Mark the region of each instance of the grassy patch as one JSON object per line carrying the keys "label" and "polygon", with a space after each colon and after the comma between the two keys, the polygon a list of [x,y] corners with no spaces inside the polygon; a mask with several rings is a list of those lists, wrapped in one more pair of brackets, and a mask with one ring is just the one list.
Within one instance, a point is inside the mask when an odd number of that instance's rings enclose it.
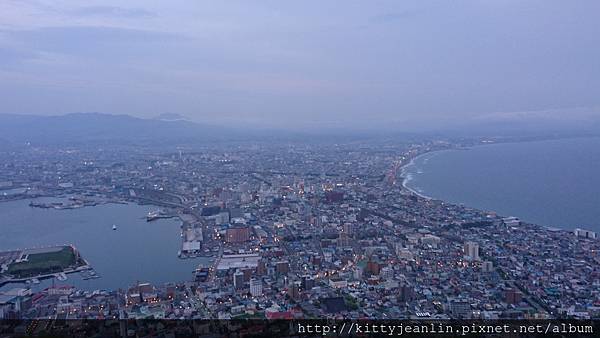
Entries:
{"label": "grassy patch", "polygon": [[77,259],[72,247],[64,247],[60,251],[44,253],[30,254],[28,257],[28,261],[11,264],[8,269],[8,273],[17,277],[20,278],[34,277],[38,275],[61,272],[66,268],[77,264]]}
{"label": "grassy patch", "polygon": [[344,298],[345,305],[351,310],[356,310],[358,309],[358,305],[356,299],[350,295],[346,295]]}

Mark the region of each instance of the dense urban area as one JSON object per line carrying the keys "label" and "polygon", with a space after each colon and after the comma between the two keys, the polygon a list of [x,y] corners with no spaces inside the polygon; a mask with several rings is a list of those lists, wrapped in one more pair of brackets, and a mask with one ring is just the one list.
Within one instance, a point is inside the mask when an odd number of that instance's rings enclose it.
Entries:
{"label": "dense urban area", "polygon": [[[156,206],[157,211],[144,216],[149,220],[170,217],[181,221],[181,250],[177,253],[182,260],[200,256],[212,258],[211,263],[190,272],[190,279],[157,286],[143,281],[117,290],[82,290],[68,284],[68,274],[82,274],[95,279],[93,268],[74,244],[62,247],[26,248],[0,253],[1,275],[0,318],[42,318],[59,319],[92,318],[222,319],[245,318],[289,319],[326,318],[499,319],[600,318],[600,245],[595,233],[581,229],[570,231],[529,224],[516,218],[427,198],[403,186],[403,168],[417,156],[432,151],[473,146],[490,140],[480,140],[454,141],[331,143],[253,144],[174,148],[166,152],[140,148],[30,147],[0,154],[0,201],[31,200],[31,208],[90,208],[103,203],[136,203]],[[36,197],[64,197],[63,203],[38,203]],[[35,283],[48,278],[56,279],[52,286],[36,290]]]}

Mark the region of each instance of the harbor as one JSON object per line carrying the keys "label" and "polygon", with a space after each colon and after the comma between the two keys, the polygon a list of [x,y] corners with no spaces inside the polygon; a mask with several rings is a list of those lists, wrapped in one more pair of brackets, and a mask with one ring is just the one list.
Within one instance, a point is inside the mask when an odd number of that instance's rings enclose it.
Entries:
{"label": "harbor", "polygon": [[[156,210],[156,206],[147,205],[112,203],[100,204],[93,207],[62,210],[29,207],[30,200],[19,200],[0,203],[0,209],[6,231],[0,238],[0,248],[7,251],[72,243],[77,248],[93,270],[86,269],[77,273],[66,273],[68,279],[61,282],[62,277],[53,273],[43,278],[36,277],[40,283],[36,285],[32,279],[27,285],[35,289],[49,287],[54,282],[71,285],[81,289],[92,290],[100,289],[111,290],[143,280],[155,283],[194,279],[192,272],[200,265],[208,264],[210,259],[203,257],[191,257],[183,260],[177,257],[182,245],[180,219],[158,219],[151,222],[146,221],[145,216],[151,211]],[[46,198],[33,201],[41,203],[57,202],[62,199]],[[20,281],[25,286],[29,277]],[[12,283],[0,289],[17,285]],[[140,241],[140,234],[144,235]]]}

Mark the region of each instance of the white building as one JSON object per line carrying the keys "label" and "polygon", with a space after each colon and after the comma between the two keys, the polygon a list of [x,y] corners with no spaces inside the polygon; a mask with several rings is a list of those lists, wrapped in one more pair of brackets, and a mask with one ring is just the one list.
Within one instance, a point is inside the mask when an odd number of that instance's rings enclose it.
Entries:
{"label": "white building", "polygon": [[521,222],[517,217],[510,216],[512,217],[506,217],[502,219],[502,221],[505,226],[512,227],[518,226],[522,223]]}
{"label": "white building", "polygon": [[252,278],[250,281],[250,292],[253,297],[257,297],[261,296],[263,292],[262,281],[258,279]]}
{"label": "white building", "polygon": [[342,280],[338,278],[334,278],[329,280],[329,284],[331,287],[336,289],[341,288],[346,288],[347,286],[347,282],[346,280]]}
{"label": "white building", "polygon": [[574,230],[574,233],[577,238],[578,237],[586,238],[595,239],[597,238],[597,234],[595,232],[588,230],[578,228]]}

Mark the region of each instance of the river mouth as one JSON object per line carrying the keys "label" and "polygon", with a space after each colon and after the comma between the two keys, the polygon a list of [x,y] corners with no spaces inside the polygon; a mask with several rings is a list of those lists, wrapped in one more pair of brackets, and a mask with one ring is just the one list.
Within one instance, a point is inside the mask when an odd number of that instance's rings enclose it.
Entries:
{"label": "river mouth", "polygon": [[[139,281],[159,284],[193,280],[192,271],[200,265],[206,265],[210,260],[206,258],[178,259],[177,254],[181,246],[180,221],[176,219],[159,219],[148,223],[145,216],[157,207],[130,203],[124,204],[111,203],[73,209],[58,210],[30,207],[30,201],[39,202],[57,201],[57,199],[46,198],[31,200],[22,200],[0,203],[0,227],[4,235],[0,237],[0,251],[73,244],[101,278],[84,278],[78,273],[69,274],[67,281],[51,280],[43,280],[34,288],[43,288],[53,283],[73,285],[80,289],[93,290],[99,289],[114,290],[127,287]],[[6,284],[2,289],[17,287],[17,284]]]}

